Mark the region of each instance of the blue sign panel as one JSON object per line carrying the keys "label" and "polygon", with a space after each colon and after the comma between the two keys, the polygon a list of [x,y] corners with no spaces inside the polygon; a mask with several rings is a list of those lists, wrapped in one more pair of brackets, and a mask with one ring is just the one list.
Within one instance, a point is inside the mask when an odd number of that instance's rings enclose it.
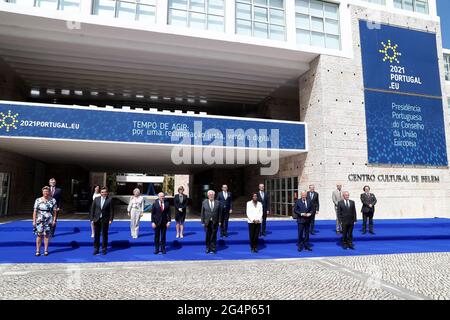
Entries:
{"label": "blue sign panel", "polygon": [[366,119],[368,146],[368,163],[389,164],[448,166],[442,103],[441,99],[376,92],[365,90],[366,110]]}
{"label": "blue sign panel", "polygon": [[361,19],[359,22],[364,83],[365,88],[385,90],[396,92],[410,93],[435,96],[442,96],[441,87],[436,40],[436,35],[432,33],[423,32],[396,27],[385,25],[381,25],[377,28]]}
{"label": "blue sign panel", "polygon": [[303,123],[280,121],[255,120],[209,116],[191,116],[159,113],[116,111],[80,107],[74,108],[53,105],[0,103],[0,136],[45,138],[98,141],[161,144],[174,145],[179,144],[205,146],[211,145],[216,146],[252,148],[262,149],[271,148],[285,150],[306,151],[306,129]]}

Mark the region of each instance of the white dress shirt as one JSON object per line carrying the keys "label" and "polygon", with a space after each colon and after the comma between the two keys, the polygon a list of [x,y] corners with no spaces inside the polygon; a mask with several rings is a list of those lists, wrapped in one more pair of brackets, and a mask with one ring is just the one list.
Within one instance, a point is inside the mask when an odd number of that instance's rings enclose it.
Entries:
{"label": "white dress shirt", "polygon": [[261,202],[257,202],[256,208],[252,200],[247,202],[246,214],[247,214],[248,223],[253,223],[254,220],[257,220],[262,221],[263,211],[263,207]]}

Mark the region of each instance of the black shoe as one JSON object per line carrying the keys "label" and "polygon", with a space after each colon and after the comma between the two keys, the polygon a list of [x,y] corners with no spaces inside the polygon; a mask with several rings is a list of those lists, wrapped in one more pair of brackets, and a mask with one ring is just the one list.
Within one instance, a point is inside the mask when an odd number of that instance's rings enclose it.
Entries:
{"label": "black shoe", "polygon": [[97,249],[95,249],[93,255],[98,255],[99,254],[99,250]]}
{"label": "black shoe", "polygon": [[106,255],[107,254],[107,250],[105,249],[102,250],[102,255]]}
{"label": "black shoe", "polygon": [[375,235],[375,233],[373,231],[369,231],[370,234]]}
{"label": "black shoe", "polygon": [[161,251],[162,254],[166,254],[167,252],[165,248],[164,247]]}
{"label": "black shoe", "polygon": [[349,244],[348,247],[349,248],[353,250],[355,249],[353,245],[354,244]]}
{"label": "black shoe", "polygon": [[154,250],[154,254],[156,255],[159,254],[159,250]]}
{"label": "black shoe", "polygon": [[216,249],[212,249],[211,252],[214,254],[216,254]]}
{"label": "black shoe", "polygon": [[258,249],[256,248],[254,248],[254,253],[258,253]]}
{"label": "black shoe", "polygon": [[301,252],[303,249],[303,247],[299,246],[297,250],[299,252]]}
{"label": "black shoe", "polygon": [[315,235],[316,233],[312,231],[310,233],[311,235]]}
{"label": "black shoe", "polygon": [[305,250],[310,251],[312,251],[312,248],[308,246],[305,246]]}

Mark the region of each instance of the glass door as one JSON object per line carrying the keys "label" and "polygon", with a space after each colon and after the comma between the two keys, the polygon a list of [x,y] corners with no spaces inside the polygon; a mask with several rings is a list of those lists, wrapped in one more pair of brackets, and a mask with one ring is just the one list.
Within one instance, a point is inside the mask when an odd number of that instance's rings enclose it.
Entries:
{"label": "glass door", "polygon": [[10,177],[9,173],[0,172],[0,216],[5,216],[7,215],[8,207],[9,194],[10,182]]}

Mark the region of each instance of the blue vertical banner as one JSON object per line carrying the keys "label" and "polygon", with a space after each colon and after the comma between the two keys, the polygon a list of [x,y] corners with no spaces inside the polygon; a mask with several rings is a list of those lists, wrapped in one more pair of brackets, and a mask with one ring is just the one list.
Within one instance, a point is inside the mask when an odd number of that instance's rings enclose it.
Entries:
{"label": "blue vertical banner", "polygon": [[368,164],[414,165],[429,166],[448,166],[443,105],[436,40],[436,34],[380,24],[379,29],[361,19],[359,23],[360,31],[362,60],[365,94],[366,126],[367,130]]}

